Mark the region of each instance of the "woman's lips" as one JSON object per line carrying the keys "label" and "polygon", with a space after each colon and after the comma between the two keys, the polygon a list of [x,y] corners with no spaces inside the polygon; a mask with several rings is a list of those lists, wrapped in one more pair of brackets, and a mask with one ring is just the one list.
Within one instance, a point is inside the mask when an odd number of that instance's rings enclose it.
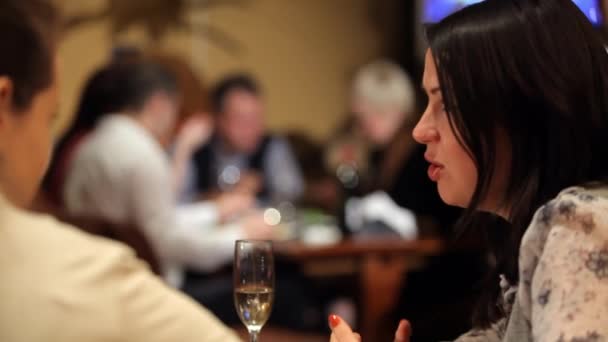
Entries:
{"label": "woman's lips", "polygon": [[430,165],[427,172],[428,176],[432,181],[437,182],[439,179],[444,166],[434,161],[434,157],[429,153],[427,152],[424,157],[425,157],[426,161],[430,163]]}
{"label": "woman's lips", "polygon": [[443,167],[437,164],[432,163],[429,167],[428,170],[428,176],[432,181],[436,182],[439,180],[441,171],[443,168]]}

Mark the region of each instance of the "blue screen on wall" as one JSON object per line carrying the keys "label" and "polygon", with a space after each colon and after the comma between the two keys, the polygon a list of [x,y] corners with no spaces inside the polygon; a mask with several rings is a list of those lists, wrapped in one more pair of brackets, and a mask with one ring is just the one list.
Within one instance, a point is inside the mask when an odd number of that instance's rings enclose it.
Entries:
{"label": "blue screen on wall", "polygon": [[[483,1],[484,0],[425,0],[424,5],[422,19],[423,23],[431,23],[439,21],[450,14],[463,8],[469,5]],[[602,22],[601,11],[598,0],[573,0],[594,25],[600,25]]]}

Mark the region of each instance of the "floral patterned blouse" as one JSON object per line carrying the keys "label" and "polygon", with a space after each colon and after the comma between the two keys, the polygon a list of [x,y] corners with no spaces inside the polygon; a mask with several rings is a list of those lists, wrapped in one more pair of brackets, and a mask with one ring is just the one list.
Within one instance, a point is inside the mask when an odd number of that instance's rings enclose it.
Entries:
{"label": "floral patterned blouse", "polygon": [[608,341],[608,188],[591,189],[575,187],[562,191],[559,196],[538,210],[522,240],[519,259],[520,283],[513,287],[502,278],[503,304],[509,316],[493,325],[492,329],[471,331],[455,340],[459,342],[504,341],[513,342],[535,341],[542,342],[593,342]]}

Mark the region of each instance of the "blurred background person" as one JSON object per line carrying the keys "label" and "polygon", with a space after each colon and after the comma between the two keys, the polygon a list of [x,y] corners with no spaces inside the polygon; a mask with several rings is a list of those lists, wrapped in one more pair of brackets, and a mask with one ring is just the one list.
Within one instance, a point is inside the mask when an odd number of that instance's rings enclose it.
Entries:
{"label": "blurred background person", "polygon": [[64,192],[65,203],[69,212],[75,215],[102,218],[111,222],[132,224],[141,229],[159,258],[163,274],[171,285],[183,288],[183,267],[189,267],[202,271],[213,271],[231,262],[234,240],[241,238],[272,238],[272,232],[264,222],[261,215],[251,215],[238,224],[221,227],[192,219],[191,215],[181,215],[177,210],[170,162],[161,141],[173,129],[179,102],[179,97],[174,78],[162,67],[154,63],[141,61],[127,64],[121,72],[120,82],[121,94],[116,112],[105,115],[75,153],[65,181]]}
{"label": "blurred background person", "polygon": [[[388,60],[377,60],[363,66],[356,72],[352,82],[350,106],[351,117],[347,119],[347,123],[329,143],[326,153],[326,159],[330,169],[334,170],[342,186],[344,202],[353,196],[362,196],[361,206],[351,211],[365,212],[364,207],[378,203],[386,210],[387,215],[377,217],[390,227],[391,219],[383,217],[391,215],[395,207],[403,208],[414,213],[417,219],[423,221],[421,226],[414,223],[415,236],[419,233],[423,235],[445,233],[450,232],[454,220],[458,217],[459,211],[442,203],[434,185],[426,175],[426,162],[424,158],[424,147],[416,143],[410,135],[416,119],[416,96],[411,79],[398,65]],[[377,219],[369,216],[368,221]],[[347,207],[347,220],[349,214]]]}
{"label": "blurred background person", "polygon": [[[117,121],[107,118],[126,112],[140,98],[152,97],[155,92],[168,93],[164,100],[168,99],[181,106],[181,94],[168,77],[174,71],[157,64],[158,57],[143,56],[139,51],[124,47],[115,51],[112,61],[98,70],[86,82],[78,110],[72,124],[56,146],[54,155],[41,197],[47,202],[43,209],[66,221],[83,227],[85,231],[122,241],[135,249],[139,257],[148,262],[155,272],[167,272],[166,261],[150,237],[153,224],[135,216],[133,201],[143,201],[145,189],[138,189],[138,194],[122,201],[119,205],[130,204],[121,213],[107,206],[118,196],[128,196],[116,191],[127,176],[119,174],[133,168],[125,158],[118,158],[115,162],[94,153],[100,150],[88,148],[86,161],[74,162],[75,157],[90,138],[97,136],[95,147],[106,150],[111,134],[119,134],[115,124],[99,139],[100,126],[107,126],[109,121]],[[242,226],[258,226],[253,230],[268,228],[261,214],[254,209],[255,197],[249,193],[231,192],[218,195],[211,200],[186,202],[175,202],[174,214],[178,225],[192,228],[194,248],[202,248],[197,240],[207,237],[213,249],[194,253],[185,258],[200,258],[193,267],[189,262],[176,272],[176,279],[168,278],[171,282],[218,314],[226,322],[239,322],[232,307],[232,283],[229,266],[232,259],[232,245],[235,239],[252,235],[238,234]],[[197,112],[185,118],[178,129],[155,129],[155,140],[165,153],[171,163],[172,191],[179,188],[180,167],[188,166],[191,161],[192,152],[208,139],[214,124],[203,112]],[[282,287],[286,286],[290,300],[278,305],[280,311],[286,304],[290,307],[301,292],[301,287],[292,285],[296,282],[280,275]],[[69,187],[76,183],[82,193],[92,192],[97,194],[83,201]],[[154,237],[163,248],[171,245],[170,234]],[[134,144],[133,163],[148,151]],[[160,167],[144,160],[139,172],[143,173],[146,166],[153,174]],[[148,108],[148,112],[161,112],[169,107],[161,102]],[[127,133],[119,137],[126,143],[142,142]],[[291,315],[287,324],[291,326],[310,326],[310,324],[293,323],[301,321]],[[95,177],[102,172],[104,177],[97,178],[97,182],[89,182],[86,177]],[[321,315],[316,315],[315,326],[321,326]],[[93,174],[82,170],[100,166]],[[103,187],[106,193],[97,193],[97,187]],[[74,196],[71,201],[63,201],[66,196]],[[280,324],[285,324],[285,319],[274,319]],[[281,317],[290,317],[290,313],[285,311]],[[71,170],[78,168],[75,179]],[[307,298],[297,300],[303,304]],[[184,231],[176,234],[188,234]]]}
{"label": "blurred background person", "polygon": [[194,179],[188,191],[210,196],[226,192],[237,192],[254,194],[261,202],[268,203],[297,200],[303,192],[303,182],[300,169],[287,141],[281,137],[268,133],[264,123],[264,106],[261,92],[256,82],[248,76],[239,74],[226,77],[217,84],[211,93],[211,98],[216,126],[215,133],[208,143],[200,147],[193,156],[193,167]]}
{"label": "blurred background person", "polygon": [[[173,70],[168,68],[177,62],[157,56],[143,56],[142,52],[133,47],[122,46],[114,49],[111,61],[94,72],[86,82],[75,114],[71,124],[55,145],[51,164],[43,182],[43,191],[38,197],[37,208],[62,213],[64,205],[63,196],[65,180],[73,158],[81,144],[104,116],[118,112],[125,104],[128,83],[124,82],[124,74],[128,72],[130,65],[146,59],[160,64],[173,74]],[[214,125],[206,115],[197,112],[193,114],[187,113],[187,117],[176,132],[171,129],[159,140],[165,148],[168,144],[172,150],[171,157],[173,183],[176,193],[182,187],[184,170],[188,165],[194,150],[209,138]],[[181,216],[205,224],[217,224],[229,218],[238,216],[252,209],[254,204],[253,196],[238,193],[220,196],[211,201],[179,206]],[[181,107],[183,80],[179,85]],[[183,108],[181,112],[192,108]],[[181,71],[182,75],[189,71]]]}
{"label": "blurred background person", "polygon": [[55,145],[52,159],[43,183],[44,193],[50,205],[57,207],[63,207],[63,188],[67,172],[75,152],[83,140],[94,128],[100,118],[105,115],[116,111],[120,108],[122,92],[120,91],[121,81],[120,83],[121,69],[116,65],[109,65],[100,68],[92,74],[86,82],[80,98],[80,102],[72,124]]}

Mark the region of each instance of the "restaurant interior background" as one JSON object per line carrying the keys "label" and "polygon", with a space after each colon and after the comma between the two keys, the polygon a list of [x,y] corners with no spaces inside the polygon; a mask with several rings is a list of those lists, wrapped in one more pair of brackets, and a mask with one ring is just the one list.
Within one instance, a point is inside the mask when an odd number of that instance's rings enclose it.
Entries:
{"label": "restaurant interior background", "polygon": [[[138,1],[94,0],[79,1],[59,0],[59,4],[67,17],[80,17],[85,20],[68,31],[60,48],[61,64],[66,73],[62,81],[62,121],[59,128],[63,128],[74,108],[81,86],[93,69],[108,60],[110,52],[114,46],[127,44],[139,47],[145,51],[179,56],[193,68],[204,85],[212,83],[229,72],[248,71],[257,77],[265,90],[268,106],[267,121],[272,129],[282,131],[295,129],[304,131],[317,138],[326,138],[345,113],[344,107],[347,99],[349,77],[355,68],[377,57],[391,55],[404,48],[392,42],[402,41],[402,13],[406,13],[407,1],[383,0],[341,0],[323,1],[244,0],[236,1],[156,0]],[[214,35],[197,34],[188,29],[189,24],[210,27],[220,32],[219,36],[227,39],[213,39]],[[120,17],[121,10],[132,24],[116,34],[112,34],[113,27]],[[170,13],[178,6],[183,6],[175,15],[186,27],[171,23],[172,18],[161,18],[165,14]],[[155,38],[146,25],[159,25],[166,19],[168,23]],[[108,16],[97,16],[108,6],[117,11]],[[197,4],[213,3],[208,8]]]}
{"label": "restaurant interior background", "polygon": [[[296,132],[316,142],[322,142],[329,138],[347,117],[351,78],[358,67],[378,58],[386,58],[396,61],[409,73],[415,84],[420,84],[423,51],[421,10],[424,0],[129,0],[54,0],[60,7],[69,24],[60,46],[60,66],[62,70],[60,119],[55,127],[59,135],[69,123],[76,107],[83,84],[95,69],[107,62],[116,47],[135,47],[147,54],[171,60],[187,81],[189,95],[185,105],[192,111],[210,109],[204,91],[228,73],[245,71],[256,77],[263,89],[267,107],[265,120],[272,131],[286,134]],[[326,335],[301,337],[287,335],[293,341],[327,341]],[[424,104],[423,96],[418,89],[418,113]],[[608,18],[608,0],[604,0],[604,18]],[[264,341],[273,341],[269,338],[262,335]]]}

